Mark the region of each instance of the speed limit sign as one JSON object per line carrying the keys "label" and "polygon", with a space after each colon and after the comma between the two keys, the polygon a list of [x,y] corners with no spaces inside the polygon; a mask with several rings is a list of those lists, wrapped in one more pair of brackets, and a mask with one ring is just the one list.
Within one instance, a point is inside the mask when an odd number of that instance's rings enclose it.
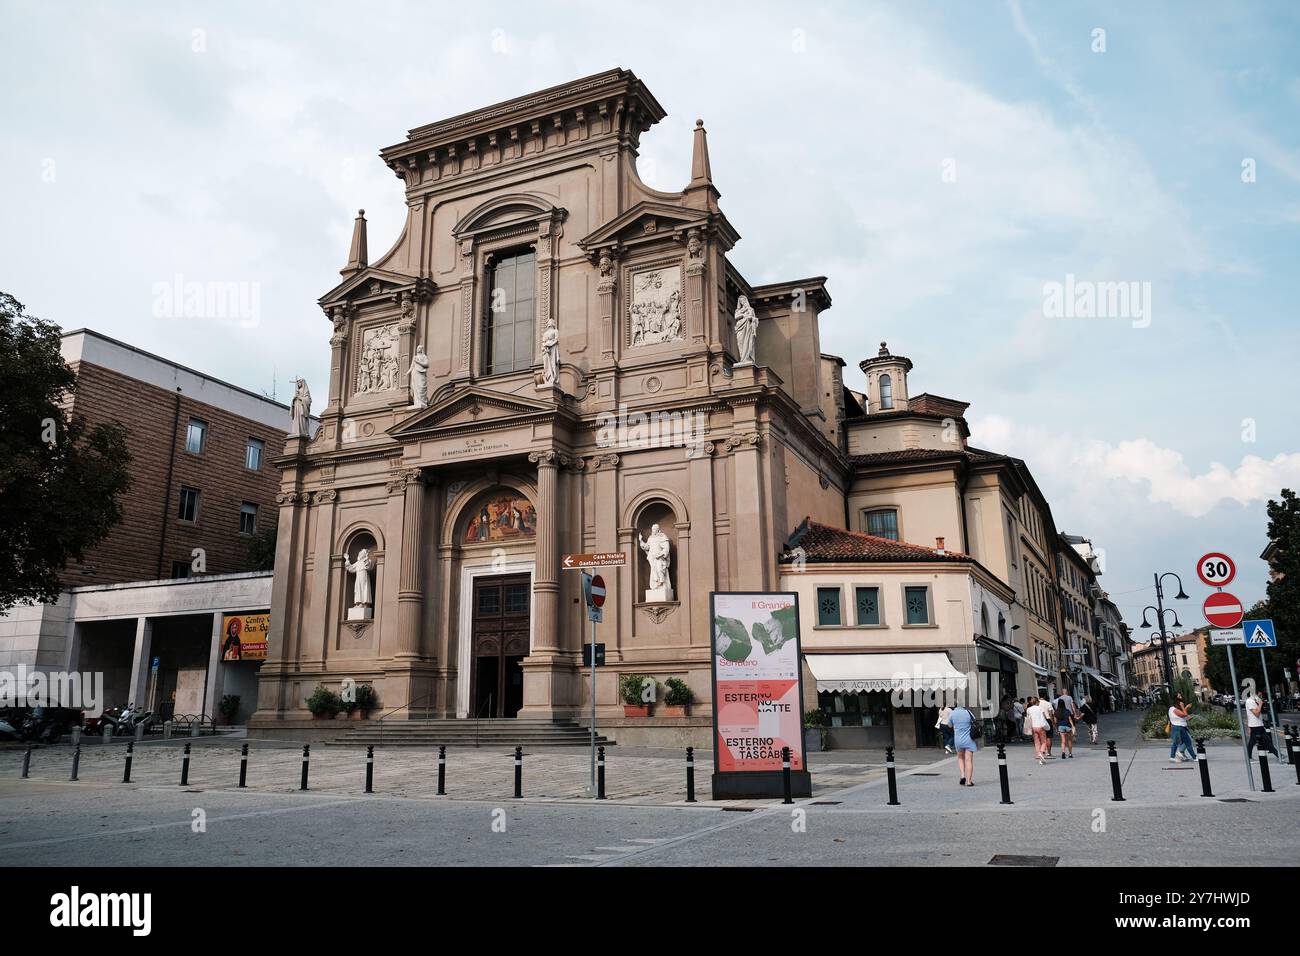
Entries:
{"label": "speed limit sign", "polygon": [[1226,586],[1234,579],[1236,571],[1235,565],[1231,558],[1225,554],[1217,552],[1211,552],[1200,558],[1197,564],[1197,572],[1202,582],[1209,586],[1219,588]]}

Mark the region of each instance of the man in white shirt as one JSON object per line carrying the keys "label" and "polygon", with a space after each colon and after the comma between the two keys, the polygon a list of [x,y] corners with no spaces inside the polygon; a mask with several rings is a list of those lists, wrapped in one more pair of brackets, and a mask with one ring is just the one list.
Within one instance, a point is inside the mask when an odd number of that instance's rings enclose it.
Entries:
{"label": "man in white shirt", "polygon": [[1271,735],[1265,726],[1263,718],[1263,701],[1252,692],[1245,697],[1243,704],[1245,708],[1249,735],[1247,746],[1248,759],[1257,744],[1277,757],[1279,757]]}

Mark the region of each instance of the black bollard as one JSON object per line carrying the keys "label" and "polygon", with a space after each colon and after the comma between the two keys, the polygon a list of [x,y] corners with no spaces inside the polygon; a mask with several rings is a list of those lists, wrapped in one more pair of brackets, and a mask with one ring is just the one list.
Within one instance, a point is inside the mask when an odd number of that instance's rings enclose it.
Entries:
{"label": "black bollard", "polygon": [[514,754],[514,798],[518,799],[522,797],[522,774],[523,754],[521,746],[516,746]]}
{"label": "black bollard", "polygon": [[601,746],[598,747],[597,764],[597,799],[606,799],[605,786],[606,777],[605,748]]}
{"label": "black bollard", "polygon": [[1196,740],[1197,746],[1196,751],[1202,787],[1202,797],[1213,797],[1214,795],[1212,791],[1207,757],[1204,745],[1206,738],[1200,738]]}
{"label": "black bollard", "polygon": [[446,746],[440,746],[438,758],[438,774],[437,795],[445,795],[446,751]]}
{"label": "black bollard", "polygon": [[894,749],[891,747],[886,747],[886,763],[888,792],[889,798],[887,805],[893,806],[900,805],[897,796],[896,772],[894,758]]}
{"label": "black bollard", "polygon": [[1290,725],[1283,725],[1283,738],[1287,753],[1287,765],[1294,765],[1296,760],[1292,736],[1292,729]]}
{"label": "black bollard", "polygon": [[1111,740],[1107,742],[1113,793],[1112,802],[1125,802],[1122,790],[1122,784],[1115,745],[1115,741]]}
{"label": "black bollard", "polygon": [[1267,793],[1274,792],[1271,783],[1267,752],[1260,752],[1258,756],[1262,784],[1261,791]]}
{"label": "black bollard", "polygon": [[373,753],[374,747],[372,745],[367,747],[365,793],[373,793],[373,773],[374,757]]}
{"label": "black bollard", "polygon": [[27,779],[29,776],[30,761],[33,747],[29,742],[25,750],[22,764],[21,775],[21,779]]}
{"label": "black bollard", "polygon": [[997,753],[1001,794],[1001,799],[1000,803],[1003,805],[1012,805],[1013,801],[1010,799],[1008,770],[1005,751],[1005,744],[999,743],[997,746]]}
{"label": "black bollard", "polygon": [[1300,727],[1293,728],[1295,737],[1294,760],[1294,764],[1296,776],[1296,784],[1300,787]]}
{"label": "black bollard", "polygon": [[187,742],[184,746],[181,775],[180,782],[180,786],[187,786],[188,782],[191,748],[191,744]]}
{"label": "black bollard", "polygon": [[81,749],[79,743],[74,747],[74,752],[71,772],[70,781],[78,781],[79,777],[79,765],[81,754]]}
{"label": "black bollard", "polygon": [[786,745],[782,750],[783,800],[783,804],[793,804],[791,786],[791,767],[790,748]]}
{"label": "black bollard", "polygon": [[687,793],[686,802],[696,802],[695,791],[695,769],[693,747],[687,746],[686,769]]}
{"label": "black bollard", "polygon": [[308,789],[309,768],[310,756],[310,749],[309,745],[304,745],[301,770],[301,777],[300,790],[305,791]]}
{"label": "black bollard", "polygon": [[124,768],[123,783],[130,783],[131,765],[132,767],[134,741],[128,741]]}
{"label": "black bollard", "polygon": [[238,788],[246,788],[246,783],[247,769],[249,745],[245,742],[241,748],[240,766]]}

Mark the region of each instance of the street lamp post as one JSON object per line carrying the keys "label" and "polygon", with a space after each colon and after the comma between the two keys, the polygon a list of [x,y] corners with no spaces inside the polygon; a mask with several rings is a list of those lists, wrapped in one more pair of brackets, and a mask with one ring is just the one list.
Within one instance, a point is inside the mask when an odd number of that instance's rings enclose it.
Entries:
{"label": "street lamp post", "polygon": [[1163,590],[1162,585],[1163,577],[1173,576],[1178,583],[1178,592],[1174,597],[1178,600],[1185,600],[1189,598],[1184,591],[1180,577],[1175,572],[1167,572],[1163,574],[1153,574],[1158,605],[1144,608],[1141,628],[1148,628],[1152,626],[1147,620],[1147,611],[1157,611],[1157,622],[1159,629],[1162,667],[1166,684],[1167,696],[1172,696],[1173,680],[1172,662],[1168,648],[1167,630],[1164,615],[1170,612],[1173,616],[1173,626],[1182,628],[1174,609],[1165,609],[1163,605]]}

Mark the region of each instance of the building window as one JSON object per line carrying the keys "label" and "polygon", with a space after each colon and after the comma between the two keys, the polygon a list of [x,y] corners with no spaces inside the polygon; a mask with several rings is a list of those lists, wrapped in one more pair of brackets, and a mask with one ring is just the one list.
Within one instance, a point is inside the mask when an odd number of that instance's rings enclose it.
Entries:
{"label": "building window", "polygon": [[518,614],[528,612],[530,587],[524,583],[515,585],[507,585],[505,589],[505,613],[510,614]]}
{"label": "building window", "polygon": [[204,453],[206,442],[207,423],[197,419],[190,419],[187,428],[185,450],[189,452],[199,454]]}
{"label": "building window", "polygon": [[880,404],[881,410],[888,410],[893,408],[892,387],[892,382],[891,377],[887,374],[882,374],[879,379],[880,399]]}
{"label": "building window", "polygon": [[883,509],[865,512],[866,533],[896,541],[899,541],[898,526],[898,512],[894,509]]}
{"label": "building window", "polygon": [[179,508],[177,517],[182,521],[191,522],[197,522],[200,508],[200,493],[198,489],[182,486],[180,491]]}
{"label": "building window", "polygon": [[512,372],[532,367],[535,362],[534,324],[535,306],[534,286],[536,271],[534,251],[528,250],[499,258],[491,266],[488,278],[488,306],[485,324],[485,374]]}
{"label": "building window", "polygon": [[170,578],[175,579],[181,579],[190,577],[191,571],[191,563],[182,561],[172,561],[171,568]]}
{"label": "building window", "polygon": [[251,535],[256,532],[257,505],[249,502],[243,502],[240,511],[239,528],[241,534]]}
{"label": "building window", "polygon": [[879,595],[879,587],[856,587],[855,592],[855,599],[857,616],[856,620],[859,626],[881,625]]}
{"label": "building window", "polygon": [[840,589],[833,587],[817,589],[818,626],[837,626],[842,624],[840,601]]}
{"label": "building window", "polygon": [[986,638],[990,638],[990,620],[987,608],[986,606],[981,606],[981,626],[982,630],[981,635]]}
{"label": "building window", "polygon": [[249,438],[247,442],[246,447],[246,469],[256,471],[260,470],[263,454],[264,444],[261,440]]}
{"label": "building window", "polygon": [[998,640],[1004,643],[1007,641],[1007,635],[1006,620],[1003,614],[999,611],[998,618]]}
{"label": "building window", "polygon": [[906,586],[904,590],[904,599],[907,625],[926,625],[930,623],[927,586]]}

